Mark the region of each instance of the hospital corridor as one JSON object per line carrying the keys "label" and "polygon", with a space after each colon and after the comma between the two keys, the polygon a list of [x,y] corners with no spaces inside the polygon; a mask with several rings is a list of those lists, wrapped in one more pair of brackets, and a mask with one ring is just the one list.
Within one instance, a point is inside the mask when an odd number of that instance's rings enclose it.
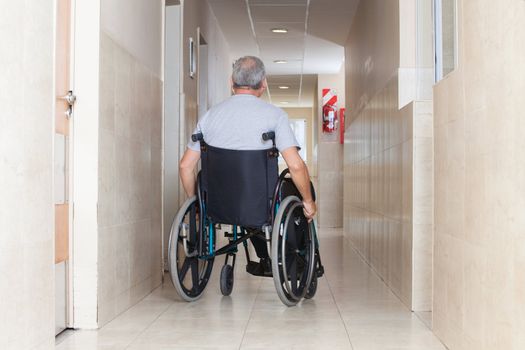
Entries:
{"label": "hospital corridor", "polygon": [[525,0],[4,0],[0,17],[0,335],[1,350],[157,350],[180,349],[525,350],[525,98]]}

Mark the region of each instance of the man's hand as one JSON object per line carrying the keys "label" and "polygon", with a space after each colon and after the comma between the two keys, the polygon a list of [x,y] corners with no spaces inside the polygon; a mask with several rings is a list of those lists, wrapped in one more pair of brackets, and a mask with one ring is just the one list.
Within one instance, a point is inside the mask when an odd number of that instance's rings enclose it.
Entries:
{"label": "man's hand", "polygon": [[304,205],[303,211],[308,220],[308,222],[311,222],[313,219],[317,211],[317,208],[315,202],[312,200],[308,200],[310,201],[303,201],[303,207]]}

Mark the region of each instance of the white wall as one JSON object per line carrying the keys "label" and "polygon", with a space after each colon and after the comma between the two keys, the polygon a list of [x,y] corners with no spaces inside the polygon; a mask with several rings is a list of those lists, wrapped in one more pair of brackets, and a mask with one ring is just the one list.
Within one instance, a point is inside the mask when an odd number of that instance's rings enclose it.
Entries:
{"label": "white wall", "polygon": [[162,68],[161,69],[162,46],[162,21],[159,17],[164,5],[164,0],[105,0],[101,2],[101,27],[114,41],[119,43],[124,48],[134,57],[153,72],[159,78],[161,78]]}
{"label": "white wall", "polygon": [[399,53],[398,86],[398,101],[400,109],[415,100],[432,100],[432,88],[434,77],[433,36],[432,1],[424,0],[401,0],[399,3]]}
{"label": "white wall", "polygon": [[338,95],[338,108],[345,107],[345,71],[343,65],[339,74],[324,74],[318,76],[318,107],[316,113],[316,120],[318,131],[318,156],[317,161],[318,191],[317,202],[319,211],[318,218],[318,223],[320,227],[343,227],[343,153],[344,147],[339,141],[339,129],[332,134],[323,134],[322,127],[322,89],[329,88],[335,89]]}
{"label": "white wall", "polygon": [[97,251],[98,237],[97,233],[98,167],[98,131],[99,123],[98,119],[99,83],[99,41],[100,5],[99,0],[76,0],[75,5],[75,36],[74,41],[75,49],[74,90],[78,97],[75,107],[73,123],[73,150],[74,154],[73,171],[74,178],[73,183],[74,218],[73,223],[73,253],[72,257],[73,273],[73,299],[74,327],[89,328],[97,328]]}
{"label": "white wall", "polygon": [[0,40],[0,140],[0,265],[0,349],[51,349],[54,345],[54,232],[53,179],[53,147],[54,121],[53,106],[54,96],[53,83],[54,1],[48,0],[23,1],[2,1]]}
{"label": "white wall", "polygon": [[172,222],[179,208],[179,177],[178,164],[180,151],[179,148],[179,139],[180,133],[179,129],[180,109],[180,83],[181,65],[180,61],[181,51],[181,6],[167,6],[165,17],[166,23],[165,46],[164,91],[164,175],[163,201],[164,225],[163,231],[164,233],[164,259],[167,264],[167,256],[168,240]]}

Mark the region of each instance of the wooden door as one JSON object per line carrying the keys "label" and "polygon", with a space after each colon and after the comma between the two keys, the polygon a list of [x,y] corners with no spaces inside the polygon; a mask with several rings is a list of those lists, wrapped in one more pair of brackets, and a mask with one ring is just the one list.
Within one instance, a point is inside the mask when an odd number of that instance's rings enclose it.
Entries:
{"label": "wooden door", "polygon": [[69,119],[71,115],[71,107],[67,97],[71,90],[70,83],[70,70],[71,6],[70,0],[57,0],[56,33],[56,59],[55,63],[56,95],[55,134],[55,208],[55,263],[59,263],[67,260],[69,256],[69,218],[68,181],[69,176],[68,157],[69,131]]}

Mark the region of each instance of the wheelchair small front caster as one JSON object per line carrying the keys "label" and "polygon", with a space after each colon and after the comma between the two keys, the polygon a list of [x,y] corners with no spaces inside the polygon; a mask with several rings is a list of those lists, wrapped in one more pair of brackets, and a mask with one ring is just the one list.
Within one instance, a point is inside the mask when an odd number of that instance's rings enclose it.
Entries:
{"label": "wheelchair small front caster", "polygon": [[227,264],[224,264],[221,270],[220,279],[220,288],[221,292],[224,296],[228,296],[232,293],[234,282],[234,270],[232,266]]}
{"label": "wheelchair small front caster", "polygon": [[310,285],[304,297],[306,299],[312,299],[315,295],[317,290],[318,280],[317,275],[317,271],[314,271]]}

